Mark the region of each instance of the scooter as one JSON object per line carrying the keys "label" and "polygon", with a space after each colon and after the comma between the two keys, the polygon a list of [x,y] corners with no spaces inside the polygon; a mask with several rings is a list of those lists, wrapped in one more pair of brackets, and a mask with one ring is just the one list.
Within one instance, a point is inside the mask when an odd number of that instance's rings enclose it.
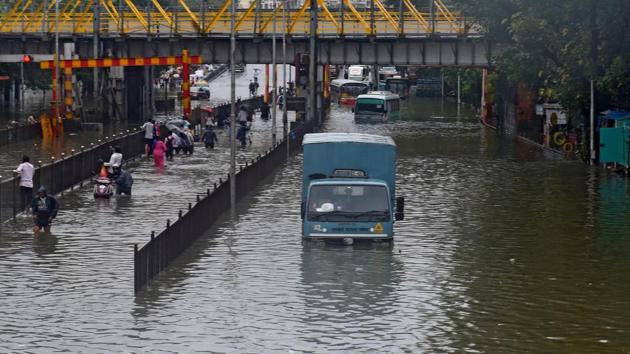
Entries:
{"label": "scooter", "polygon": [[94,193],[93,193],[95,198],[110,198],[113,194],[113,188],[111,179],[108,177],[107,168],[104,166],[102,166],[99,175],[95,180]]}

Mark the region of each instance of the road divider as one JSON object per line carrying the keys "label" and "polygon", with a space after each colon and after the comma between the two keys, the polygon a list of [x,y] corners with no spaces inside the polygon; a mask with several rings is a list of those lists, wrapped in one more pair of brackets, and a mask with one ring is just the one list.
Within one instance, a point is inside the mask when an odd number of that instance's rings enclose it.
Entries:
{"label": "road divider", "polygon": [[[189,203],[186,210],[180,210],[175,220],[166,220],[165,229],[156,236],[153,231],[150,236],[150,241],[140,248],[134,244],[134,292],[138,291],[171,263],[177,257],[185,251],[196,239],[213,225],[223,213],[229,210],[230,206],[229,175],[225,175],[229,178],[225,180],[220,179],[219,183],[206,190],[203,195],[198,195],[193,203]],[[237,201],[243,198],[276,169],[288,159],[286,143],[290,143],[290,151],[294,152],[300,150],[303,135],[314,130],[317,123],[301,123],[292,128],[289,141],[283,141],[256,158],[239,167],[236,176],[236,195]]]}

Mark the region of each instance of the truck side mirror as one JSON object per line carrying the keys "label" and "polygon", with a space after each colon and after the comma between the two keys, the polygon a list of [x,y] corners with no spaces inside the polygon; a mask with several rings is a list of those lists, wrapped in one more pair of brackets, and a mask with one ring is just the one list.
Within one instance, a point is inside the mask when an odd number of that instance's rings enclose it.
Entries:
{"label": "truck side mirror", "polygon": [[304,219],[305,211],[305,205],[303,201],[301,204],[300,216],[301,214],[301,219]]}
{"label": "truck side mirror", "polygon": [[395,219],[396,221],[400,221],[404,220],[404,197],[397,197],[396,200],[396,208]]}

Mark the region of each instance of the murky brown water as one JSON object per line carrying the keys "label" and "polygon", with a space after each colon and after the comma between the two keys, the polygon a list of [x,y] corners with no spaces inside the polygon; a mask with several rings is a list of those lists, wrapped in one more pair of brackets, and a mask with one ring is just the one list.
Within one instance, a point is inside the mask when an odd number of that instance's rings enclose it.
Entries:
{"label": "murky brown water", "polygon": [[33,241],[25,225],[12,226],[0,236],[0,342],[7,351],[50,351],[61,348],[84,352],[347,352],[520,352],[617,353],[630,351],[630,303],[628,299],[630,259],[630,193],[626,180],[575,162],[561,160],[481,128],[468,110],[458,115],[454,105],[436,100],[414,101],[404,121],[386,125],[356,126],[349,112],[335,108],[324,130],[364,132],[391,135],[398,145],[398,189],[406,198],[406,220],[398,224],[393,247],[359,244],[349,247],[301,243],[299,210],[301,157],[296,156],[240,205],[237,220],[223,219],[146,289],[133,296],[132,244],[146,241],[149,230],[161,229],[165,218],[172,215],[202,186],[227,170],[227,154],[215,152],[179,160],[160,175],[147,163],[139,165],[133,199],[112,200],[109,205],[96,204],[86,189],[63,199],[64,211],[52,237]]}

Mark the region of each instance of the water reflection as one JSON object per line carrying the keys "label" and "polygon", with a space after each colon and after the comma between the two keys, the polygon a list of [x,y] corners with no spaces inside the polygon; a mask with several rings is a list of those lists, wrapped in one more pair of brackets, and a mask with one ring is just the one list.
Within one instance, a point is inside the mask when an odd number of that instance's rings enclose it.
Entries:
{"label": "water reflection", "polygon": [[42,257],[50,255],[56,252],[58,243],[58,239],[56,235],[52,232],[47,234],[43,233],[37,237],[33,237],[33,251],[37,256]]}
{"label": "water reflection", "polygon": [[367,243],[359,243],[349,247],[333,245],[306,243],[301,254],[301,296],[306,305],[300,318],[305,328],[318,328],[315,336],[307,336],[306,342],[311,342],[316,347],[322,343],[330,343],[325,349],[336,351],[365,349],[374,349],[375,343],[387,338],[399,329],[397,325],[383,320],[388,317],[397,317],[399,294],[396,290],[401,282],[401,275],[404,271],[403,263],[396,256],[390,246]]}

